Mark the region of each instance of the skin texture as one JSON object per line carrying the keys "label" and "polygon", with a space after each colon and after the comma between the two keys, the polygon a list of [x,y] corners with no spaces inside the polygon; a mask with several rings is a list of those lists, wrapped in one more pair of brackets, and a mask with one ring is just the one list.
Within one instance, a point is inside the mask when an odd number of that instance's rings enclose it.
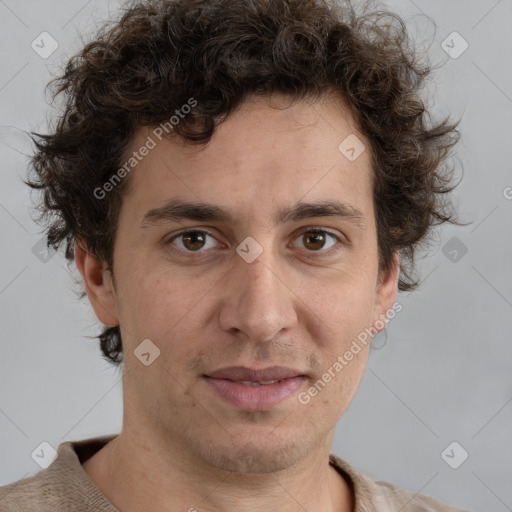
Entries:
{"label": "skin texture", "polygon": [[[355,503],[346,481],[328,464],[335,426],[354,396],[364,370],[369,348],[363,348],[307,405],[299,402],[297,395],[312,386],[350,347],[357,335],[374,324],[395,303],[398,275],[398,254],[390,273],[379,275],[369,150],[351,163],[337,148],[353,132],[369,149],[369,142],[357,129],[342,99],[325,95],[318,101],[301,101],[291,105],[286,97],[252,97],[219,127],[208,147],[195,147],[173,139],[161,141],[131,172],[131,185],[123,201],[115,243],[113,268],[115,287],[104,265],[77,242],[76,260],[97,318],[106,325],[120,325],[124,349],[124,413],[122,433],[83,465],[92,480],[120,510],[217,511],[305,510],[352,511]],[[266,411],[246,411],[233,406],[208,386],[203,375],[230,365],[262,369],[274,365],[288,366],[308,375],[299,392]],[[140,227],[145,212],[175,198],[187,201],[212,203],[232,211],[235,220],[222,222],[183,220]],[[297,221],[273,222],[276,211],[302,203],[328,200],[342,201],[361,211],[363,222],[337,217],[313,217]],[[150,339],[162,351],[150,366],[144,366],[133,352],[144,339]],[[234,251],[248,235],[254,238],[264,251],[250,264]],[[203,245],[173,237],[186,227],[207,231]],[[325,234],[324,245],[307,237],[311,228],[326,229],[340,240]],[[146,127],[136,132],[131,151],[141,147],[153,130]]]}

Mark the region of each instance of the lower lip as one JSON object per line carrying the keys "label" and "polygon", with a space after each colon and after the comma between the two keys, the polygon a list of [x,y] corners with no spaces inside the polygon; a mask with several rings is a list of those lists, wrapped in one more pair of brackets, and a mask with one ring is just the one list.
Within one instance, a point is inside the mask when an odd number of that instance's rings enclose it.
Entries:
{"label": "lower lip", "polygon": [[226,379],[221,379],[205,377],[207,383],[225,399],[241,409],[252,411],[259,411],[266,410],[278,404],[298,391],[304,380],[303,376],[284,379],[280,382],[267,385],[257,386],[246,385]]}

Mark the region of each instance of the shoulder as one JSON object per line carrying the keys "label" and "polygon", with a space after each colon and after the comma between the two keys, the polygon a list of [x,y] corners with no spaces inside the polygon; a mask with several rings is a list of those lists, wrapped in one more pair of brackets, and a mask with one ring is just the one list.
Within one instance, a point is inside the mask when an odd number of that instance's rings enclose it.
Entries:
{"label": "shoulder", "polygon": [[22,479],[4,486],[0,486],[0,512],[36,512],[40,511],[42,506],[55,506],[56,512],[59,510],[58,504],[52,504],[52,484],[48,479],[45,470],[44,470],[31,477]]}
{"label": "shoulder", "polygon": [[[460,508],[456,508],[433,497],[422,494],[413,493],[387,482],[377,481],[373,481],[376,494],[376,504],[382,502],[383,510],[395,511],[406,510],[409,512],[469,512]],[[395,508],[384,508],[386,506]]]}
{"label": "shoulder", "polygon": [[81,464],[81,459],[92,454],[116,436],[105,437],[71,442],[64,442],[59,445],[56,459],[46,468],[31,476],[0,487],[0,512],[61,512],[93,510],[97,512],[114,512],[115,508],[88,477]]}
{"label": "shoulder", "polygon": [[357,470],[340,458],[334,455],[330,455],[330,463],[341,473],[351,481],[356,499],[356,507],[355,512],[368,512],[376,510],[380,512],[396,512],[408,510],[406,512],[469,512],[469,511],[454,507],[428,495],[413,493],[387,482],[379,481],[374,480],[364,473]]}

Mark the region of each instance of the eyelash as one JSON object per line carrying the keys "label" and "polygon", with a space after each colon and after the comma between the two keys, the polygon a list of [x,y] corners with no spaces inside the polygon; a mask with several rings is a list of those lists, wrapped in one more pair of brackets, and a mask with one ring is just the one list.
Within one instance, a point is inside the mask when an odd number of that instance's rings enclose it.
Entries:
{"label": "eyelash", "polygon": [[[312,254],[306,255],[307,258],[314,259],[321,257],[330,256],[333,251],[339,250],[338,244],[345,246],[349,245],[349,243],[343,241],[335,234],[323,228],[309,227],[308,228],[300,232],[295,240],[306,233],[313,233],[317,234],[319,233],[328,235],[335,239],[338,243],[331,247],[327,250],[307,251]],[[194,258],[202,258],[206,256],[201,255],[209,250],[202,250],[194,251],[179,249],[176,248],[172,242],[178,238],[185,235],[195,233],[200,233],[205,234],[213,238],[215,238],[212,234],[207,231],[199,229],[188,229],[172,236],[164,244],[172,247],[172,251],[181,255],[184,253]],[[314,254],[316,251],[318,254]]]}

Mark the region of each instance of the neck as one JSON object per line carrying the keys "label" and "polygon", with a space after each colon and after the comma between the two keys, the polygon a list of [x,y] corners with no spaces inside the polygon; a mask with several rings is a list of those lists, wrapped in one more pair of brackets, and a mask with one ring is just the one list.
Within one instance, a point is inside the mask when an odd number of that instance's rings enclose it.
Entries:
{"label": "neck", "polygon": [[131,435],[124,431],[83,464],[83,468],[93,482],[116,507],[124,512],[143,510],[150,512],[165,510],[172,512],[225,512],[235,510],[242,512],[253,512],[257,510],[278,510],[282,512],[294,512],[298,510],[321,510],[327,512],[354,512],[354,498],[347,482],[329,463],[329,448],[311,453],[291,468],[269,474],[244,474],[224,471],[195,458],[178,447],[170,445],[168,440],[164,446],[142,435]]}

